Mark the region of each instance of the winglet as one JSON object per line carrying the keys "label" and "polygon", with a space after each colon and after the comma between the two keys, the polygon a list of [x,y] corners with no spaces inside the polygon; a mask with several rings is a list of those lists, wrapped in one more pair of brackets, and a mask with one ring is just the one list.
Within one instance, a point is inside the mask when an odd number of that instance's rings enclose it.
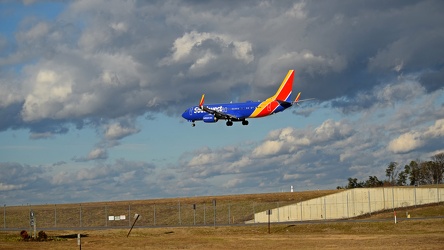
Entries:
{"label": "winglet", "polygon": [[299,92],[296,97],[294,103],[297,103],[298,102],[300,98],[301,92]]}
{"label": "winglet", "polygon": [[204,103],[204,95],[203,93],[201,100],[199,104],[199,107],[202,108]]}

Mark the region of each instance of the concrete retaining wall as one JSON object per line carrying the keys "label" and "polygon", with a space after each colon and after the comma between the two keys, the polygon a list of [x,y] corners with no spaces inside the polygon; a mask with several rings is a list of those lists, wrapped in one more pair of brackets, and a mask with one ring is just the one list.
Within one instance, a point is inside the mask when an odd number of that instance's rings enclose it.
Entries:
{"label": "concrete retaining wall", "polygon": [[[347,190],[342,192],[277,208],[271,210],[270,222],[303,221],[311,220],[334,219],[341,219],[350,218],[383,210],[404,207],[428,204],[433,203],[444,202],[444,188],[434,188],[398,187],[388,188],[359,188]],[[267,210],[255,214],[253,223],[263,223],[268,222]]]}

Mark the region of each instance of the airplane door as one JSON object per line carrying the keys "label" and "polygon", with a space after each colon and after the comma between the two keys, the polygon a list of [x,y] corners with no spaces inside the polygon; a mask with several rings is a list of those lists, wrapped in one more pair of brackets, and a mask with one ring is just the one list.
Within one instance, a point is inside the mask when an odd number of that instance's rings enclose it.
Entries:
{"label": "airplane door", "polygon": [[193,111],[193,110],[192,106],[189,110],[189,115],[192,115]]}

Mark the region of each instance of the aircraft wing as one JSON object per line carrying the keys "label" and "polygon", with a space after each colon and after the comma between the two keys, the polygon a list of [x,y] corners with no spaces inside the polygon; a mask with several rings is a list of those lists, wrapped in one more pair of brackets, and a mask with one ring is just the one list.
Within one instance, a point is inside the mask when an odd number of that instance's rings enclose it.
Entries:
{"label": "aircraft wing", "polygon": [[221,119],[231,119],[235,120],[239,118],[233,115],[216,110],[211,109],[205,106],[204,105],[204,96],[203,94],[199,105],[199,107],[200,109],[215,116],[216,118]]}
{"label": "aircraft wing", "polygon": [[202,105],[203,106],[200,106],[201,109],[206,112],[214,115],[216,118],[221,119],[231,119],[235,120],[239,118],[233,115],[218,111],[214,110]]}

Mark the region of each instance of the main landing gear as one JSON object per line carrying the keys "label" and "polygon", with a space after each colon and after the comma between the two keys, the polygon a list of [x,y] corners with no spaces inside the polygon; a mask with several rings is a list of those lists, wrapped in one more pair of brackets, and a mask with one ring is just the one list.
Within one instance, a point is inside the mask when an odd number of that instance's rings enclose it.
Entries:
{"label": "main landing gear", "polygon": [[[230,120],[229,119],[226,123],[227,126],[232,126],[233,124],[234,123]],[[246,120],[242,120],[242,125],[246,126],[247,125],[250,123]]]}
{"label": "main landing gear", "polygon": [[[226,122],[227,127],[228,126],[232,126],[233,125],[233,121],[229,120]],[[250,123],[246,120],[242,120],[242,125],[246,126],[247,125]],[[192,121],[192,122],[191,126],[194,127],[196,126],[195,121]]]}

